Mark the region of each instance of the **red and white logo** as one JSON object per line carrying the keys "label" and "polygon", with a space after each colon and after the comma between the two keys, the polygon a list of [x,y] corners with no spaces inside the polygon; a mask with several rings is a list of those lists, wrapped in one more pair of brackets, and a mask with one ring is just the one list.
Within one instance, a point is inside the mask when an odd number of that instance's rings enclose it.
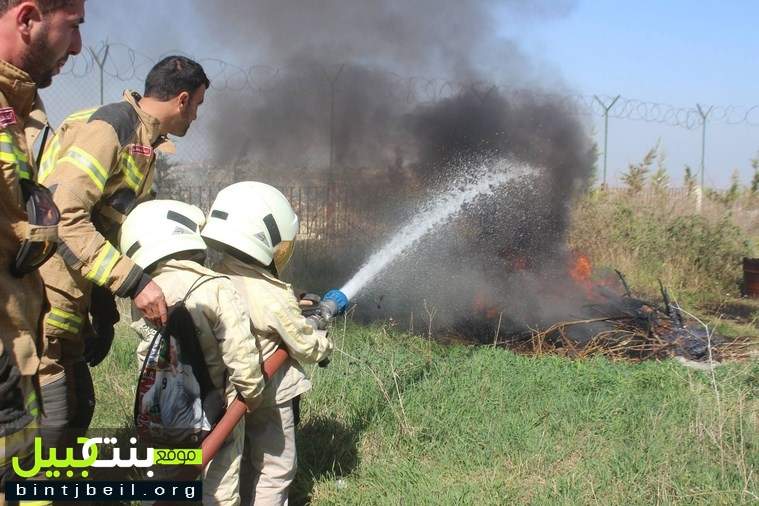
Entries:
{"label": "red and white logo", "polygon": [[144,145],[140,145],[134,144],[129,149],[130,154],[136,155],[140,155],[148,157],[152,156],[153,150],[151,146]]}
{"label": "red and white logo", "polygon": [[10,107],[6,107],[4,108],[0,108],[0,128],[4,128],[16,124],[17,118],[14,109]]}

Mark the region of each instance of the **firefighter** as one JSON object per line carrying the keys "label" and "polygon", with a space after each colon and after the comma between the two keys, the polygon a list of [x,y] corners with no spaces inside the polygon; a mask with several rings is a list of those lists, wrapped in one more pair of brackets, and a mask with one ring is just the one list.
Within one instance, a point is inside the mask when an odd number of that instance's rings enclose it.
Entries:
{"label": "firefighter", "polygon": [[312,385],[300,365],[323,362],[331,353],[333,345],[323,326],[303,317],[291,285],[281,280],[279,275],[291,257],[298,228],[298,219],[286,198],[272,186],[255,182],[240,182],[221,190],[216,198],[202,235],[210,247],[223,253],[215,270],[229,276],[246,302],[261,355],[264,361],[283,343],[291,357],[289,363],[273,376],[265,389],[260,407],[245,417],[245,447],[241,474],[253,478],[241,484],[241,497],[244,505],[255,501],[256,505],[287,504],[288,490],[296,472],[295,419],[293,400],[310,389]]}
{"label": "firefighter", "polygon": [[36,142],[44,147],[47,118],[37,90],[49,86],[70,55],[78,54],[82,46],[79,28],[84,16],[83,0],[0,0],[0,167],[2,171],[0,182],[0,317],[0,504],[4,503],[3,479],[12,455],[24,455],[30,448],[32,430],[38,423],[39,408],[35,388],[45,300],[44,286],[37,270],[55,249],[57,210],[48,191],[33,183],[38,161],[33,147]]}
{"label": "firefighter", "polygon": [[[190,314],[213,386],[225,393],[227,405],[233,401],[238,391],[251,411],[256,408],[265,387],[255,338],[251,333],[248,312],[230,279],[202,266],[207,248],[199,233],[205,221],[204,213],[195,206],[171,200],[156,200],[138,205],[123,224],[120,240],[120,250],[152,276],[154,280],[163,290],[169,305],[183,300]],[[244,424],[238,424],[219,452],[207,467],[203,482],[203,504],[239,505],[239,479],[244,436]],[[156,331],[155,326],[142,319],[132,324],[143,340],[137,349],[140,360],[144,360]]]}
{"label": "firefighter", "polygon": [[88,365],[97,365],[109,351],[118,317],[113,296],[130,297],[137,309],[151,322],[161,324],[166,320],[166,302],[160,287],[135,263],[116,249],[116,235],[127,214],[138,202],[151,198],[156,151],[172,149],[166,134],[183,136],[193,121],[210,83],[200,64],[181,56],[169,56],[156,64],[147,75],[144,96],[126,90],[122,101],[75,113],[66,118],[44,154],[39,173],[39,181],[50,189],[61,212],[58,251],[41,270],[51,308],[44,319],[45,344],[40,371],[42,399],[47,408],[41,422],[46,443],[57,448],[70,444],[76,433],[66,429],[87,429],[94,411],[94,391]]}

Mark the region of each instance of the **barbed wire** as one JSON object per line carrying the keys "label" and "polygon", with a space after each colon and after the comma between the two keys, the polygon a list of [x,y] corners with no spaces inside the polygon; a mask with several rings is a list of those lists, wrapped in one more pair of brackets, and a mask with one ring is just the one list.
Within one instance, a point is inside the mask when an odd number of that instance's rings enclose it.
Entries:
{"label": "barbed wire", "polygon": [[[383,80],[386,96],[408,104],[430,104],[456,96],[463,92],[471,92],[484,101],[495,92],[518,101],[549,101],[560,104],[569,114],[601,116],[608,112],[610,118],[647,122],[688,129],[700,127],[705,119],[696,107],[681,106],[621,96],[552,93],[495,83],[450,80],[441,78],[417,76],[403,76],[391,72],[353,65],[339,64],[330,65],[316,64],[274,66],[262,65],[241,66],[216,58],[193,58],[203,66],[216,91],[267,93],[289,86],[292,93],[337,92],[352,78],[363,78],[369,72],[373,78]],[[87,77],[96,72],[102,72],[104,77],[120,81],[143,80],[154,64],[168,54],[185,54],[181,52],[164,53],[155,58],[138,51],[125,44],[105,41],[70,59],[62,73],[77,78]],[[712,105],[705,121],[732,125],[759,126],[759,105],[744,106],[732,105]],[[615,103],[607,111],[604,105],[612,103],[616,99]]]}

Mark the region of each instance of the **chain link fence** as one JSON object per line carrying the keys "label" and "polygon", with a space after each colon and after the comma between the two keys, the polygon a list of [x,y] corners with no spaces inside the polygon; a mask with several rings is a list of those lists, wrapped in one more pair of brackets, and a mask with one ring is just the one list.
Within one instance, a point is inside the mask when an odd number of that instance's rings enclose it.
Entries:
{"label": "chain link fence", "polygon": [[[322,185],[275,185],[289,200],[300,221],[300,227],[296,242],[296,252],[287,277],[302,282],[309,280],[318,284],[326,272],[314,273],[315,268],[324,271],[332,262],[332,251],[343,251],[354,246],[352,238],[357,229],[370,236],[381,228],[376,221],[366,214],[366,210],[358,206],[350,188],[345,185],[329,183]],[[159,189],[158,198],[178,200],[198,205],[207,215],[219,190],[235,182],[231,180],[201,185],[189,183],[167,185]]]}
{"label": "chain link fence", "polygon": [[[300,220],[299,239],[327,242],[348,237],[357,225],[365,221],[359,210],[351,204],[350,189],[343,185],[331,183],[320,186],[275,185],[287,197]],[[233,182],[229,182],[200,185],[173,185],[158,193],[159,198],[174,199],[194,204],[208,213],[215,198],[220,190]]]}

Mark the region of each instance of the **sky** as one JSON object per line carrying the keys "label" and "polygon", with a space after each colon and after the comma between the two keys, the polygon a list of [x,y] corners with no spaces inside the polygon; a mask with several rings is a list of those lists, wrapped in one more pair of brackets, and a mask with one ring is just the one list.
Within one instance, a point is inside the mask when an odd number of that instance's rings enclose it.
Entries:
{"label": "sky", "polygon": [[[527,52],[557,69],[571,88],[588,95],[621,96],[685,107],[693,107],[697,104],[750,106],[759,105],[759,34],[756,30],[756,21],[759,17],[759,1],[641,0],[634,2],[602,1],[580,1],[567,16],[524,27],[504,25],[505,31],[520,40]],[[701,155],[701,129],[687,130],[638,121],[610,119],[608,164],[610,172],[616,173],[642,158],[643,154],[660,139],[666,155],[666,163],[674,182],[681,182],[684,164],[699,168]],[[759,152],[759,107],[752,116],[755,126],[743,125],[707,124],[706,163],[706,184],[728,186],[733,170],[738,169],[744,183],[754,174],[749,161]],[[600,117],[594,122],[597,139],[601,145],[603,122]]]}
{"label": "sky", "polygon": [[[754,25],[759,16],[759,1],[666,1],[640,0],[636,2],[559,0],[542,2],[547,14],[523,17],[511,9],[495,9],[493,13],[500,35],[516,42],[529,59],[547,87],[566,94],[614,96],[693,109],[695,104],[750,107],[759,104],[759,36]],[[212,38],[187,1],[160,2],[141,0],[120,3],[88,0],[83,36],[85,45],[97,49],[104,40],[125,44],[153,57],[177,51],[199,58],[215,58],[235,62],[241,57]],[[675,186],[681,183],[685,164],[697,170],[701,159],[701,129],[666,126],[658,123],[611,117],[609,122],[608,179],[613,186],[630,163],[637,163],[658,141],[664,154],[664,163]],[[727,187],[735,169],[744,185],[753,175],[750,161],[759,152],[759,106],[750,116],[754,124],[729,125],[722,121],[707,123],[705,180],[708,186]],[[96,73],[84,78],[74,76],[82,67],[69,64],[50,89],[43,92],[52,121],[59,122],[68,112],[98,103],[99,93]],[[200,159],[208,150],[198,141],[204,137],[203,109],[189,136],[178,143],[179,151]],[[109,80],[105,88],[105,102],[116,100],[125,86],[141,90],[139,79]],[[603,149],[603,119],[599,114],[586,116],[589,131]],[[211,92],[205,109],[214,106]],[[250,34],[252,52],[255,47],[255,34]],[[123,48],[112,53],[125,55]],[[221,9],[225,0],[215,2]]]}

